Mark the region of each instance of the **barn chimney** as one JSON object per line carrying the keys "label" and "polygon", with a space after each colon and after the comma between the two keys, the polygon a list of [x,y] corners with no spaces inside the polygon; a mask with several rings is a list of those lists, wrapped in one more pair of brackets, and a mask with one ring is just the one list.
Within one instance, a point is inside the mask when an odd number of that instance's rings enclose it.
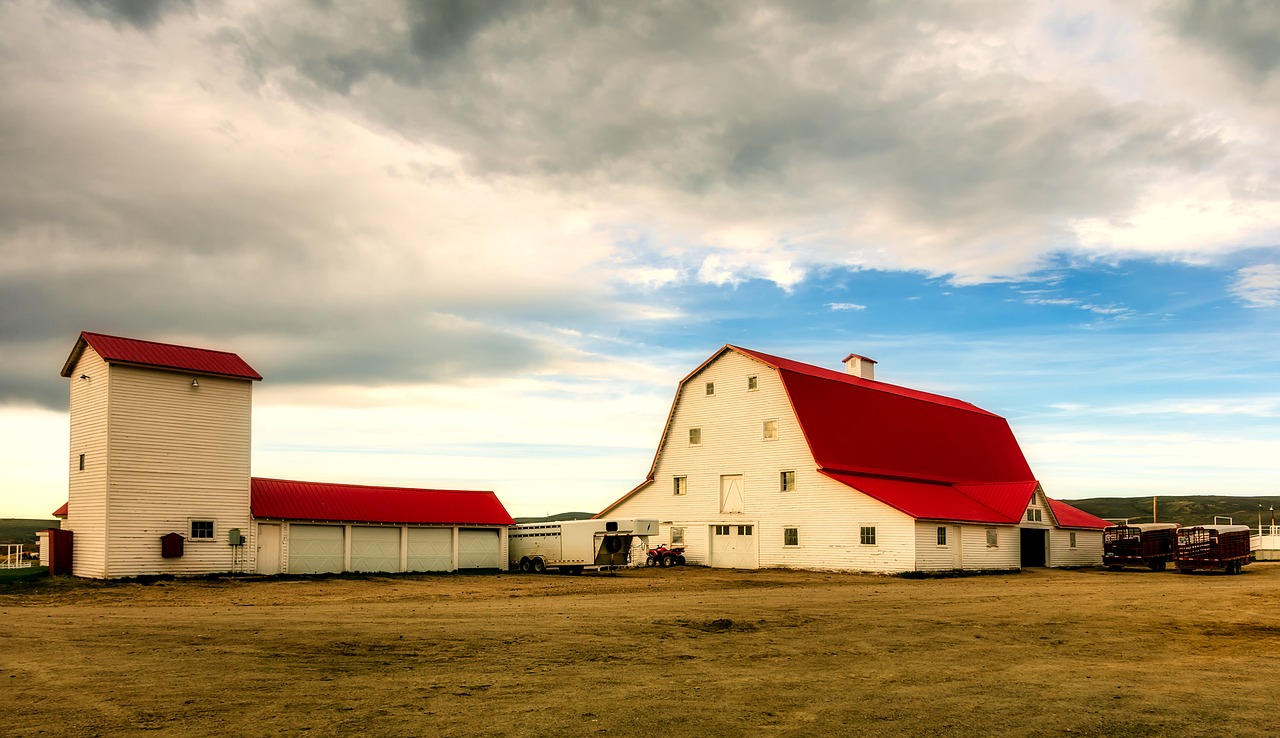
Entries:
{"label": "barn chimney", "polygon": [[862,356],[855,353],[850,353],[843,361],[846,367],[846,373],[865,379],[874,380],[874,367],[877,362],[869,357]]}

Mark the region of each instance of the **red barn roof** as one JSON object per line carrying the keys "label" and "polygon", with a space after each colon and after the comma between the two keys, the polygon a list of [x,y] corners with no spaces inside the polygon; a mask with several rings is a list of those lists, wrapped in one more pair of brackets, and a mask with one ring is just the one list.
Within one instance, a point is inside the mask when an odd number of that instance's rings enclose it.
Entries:
{"label": "red barn roof", "polygon": [[1055,519],[1060,527],[1072,528],[1102,529],[1115,524],[1105,520],[1058,500],[1050,499],[1048,501]]}
{"label": "red barn roof", "polygon": [[[1017,525],[1038,485],[1005,418],[960,400],[864,378],[727,344],[680,382],[682,386],[725,351],[734,351],[776,369],[819,471],[836,480],[916,518]],[[1089,515],[1054,500],[1054,514],[1062,527],[1106,527],[1089,522]],[[601,512],[601,516],[653,480],[657,456],[645,482]]]}
{"label": "red barn roof", "polygon": [[261,376],[236,354],[232,353],[86,332],[82,331],[60,374],[64,377],[70,377],[73,369],[86,347],[90,346],[107,362],[256,380],[262,380]]}
{"label": "red barn roof", "polygon": [[68,517],[69,500],[51,514],[55,517],[64,518]]}
{"label": "red barn roof", "polygon": [[253,518],[401,524],[450,524],[511,525],[514,521],[492,491],[437,490],[322,483],[259,478],[251,478],[251,507]]}

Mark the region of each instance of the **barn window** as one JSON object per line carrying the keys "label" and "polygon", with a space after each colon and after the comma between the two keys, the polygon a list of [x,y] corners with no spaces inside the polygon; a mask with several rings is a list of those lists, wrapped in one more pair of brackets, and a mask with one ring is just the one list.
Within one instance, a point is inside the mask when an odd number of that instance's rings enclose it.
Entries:
{"label": "barn window", "polygon": [[986,528],[987,547],[994,547],[998,546],[998,538],[997,529],[993,528]]}
{"label": "barn window", "polygon": [[1069,532],[1069,548],[1077,548],[1077,539],[1075,530],[1074,531]]}
{"label": "barn window", "polygon": [[749,525],[741,526],[737,526],[737,534],[740,536],[749,536],[753,534],[753,526]]}
{"label": "barn window", "polygon": [[943,546],[947,545],[947,528],[944,526],[939,526],[936,531],[937,539],[937,545]]}
{"label": "barn window", "polygon": [[747,380],[747,385],[748,391],[758,391],[758,376],[749,376]]}
{"label": "barn window", "polygon": [[714,534],[719,536],[720,534],[725,536],[729,535],[730,526],[726,525],[715,525],[714,528]]}
{"label": "barn window", "polygon": [[798,546],[798,529],[793,527],[791,528],[784,528],[784,546]]}
{"label": "barn window", "polygon": [[785,492],[794,491],[796,488],[795,471],[782,471],[780,474],[780,491]]}
{"label": "barn window", "polygon": [[1026,519],[1030,522],[1042,522],[1042,510],[1035,508],[1031,508],[1026,511]]}
{"label": "barn window", "polygon": [[763,424],[763,440],[775,440],[777,437],[777,420],[766,420]]}
{"label": "barn window", "polygon": [[194,540],[212,540],[214,537],[214,522],[205,520],[193,520],[191,523],[191,533],[190,538]]}
{"label": "barn window", "polygon": [[79,470],[83,471],[85,468],[85,454],[79,454],[79,458],[78,462],[79,466]]}
{"label": "barn window", "polygon": [[673,494],[678,496],[687,494],[687,476],[677,476],[673,478]]}
{"label": "barn window", "polygon": [[714,383],[708,382],[705,386],[705,391],[707,396],[713,396],[715,393],[714,387]]}
{"label": "barn window", "polygon": [[700,446],[702,443],[701,428],[689,428],[689,445],[694,446]]}
{"label": "barn window", "polygon": [[863,545],[876,545],[876,528],[873,526],[862,526],[860,529],[860,543]]}
{"label": "barn window", "polygon": [[683,545],[684,543],[684,533],[685,529],[682,527],[672,527],[671,530],[670,537],[672,546]]}

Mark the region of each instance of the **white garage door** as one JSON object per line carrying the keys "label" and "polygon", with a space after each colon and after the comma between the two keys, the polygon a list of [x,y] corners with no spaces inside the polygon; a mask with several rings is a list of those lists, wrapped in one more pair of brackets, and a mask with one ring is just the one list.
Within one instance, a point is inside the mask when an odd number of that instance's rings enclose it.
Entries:
{"label": "white garage door", "polygon": [[408,533],[408,556],[407,567],[408,571],[448,571],[452,570],[453,546],[452,528],[409,528]]}
{"label": "white garage door", "polygon": [[459,569],[501,569],[500,544],[498,530],[470,530],[464,529],[459,531]]}
{"label": "white garage door", "polygon": [[289,573],[330,573],[343,571],[344,558],[344,526],[308,525],[289,525],[289,538],[288,569]]}
{"label": "white garage door", "polygon": [[352,528],[351,555],[351,570],[359,572],[396,572],[400,570],[400,528],[357,526]]}
{"label": "white garage door", "polygon": [[756,537],[753,525],[717,525],[711,527],[710,563],[711,567],[753,569],[758,568]]}

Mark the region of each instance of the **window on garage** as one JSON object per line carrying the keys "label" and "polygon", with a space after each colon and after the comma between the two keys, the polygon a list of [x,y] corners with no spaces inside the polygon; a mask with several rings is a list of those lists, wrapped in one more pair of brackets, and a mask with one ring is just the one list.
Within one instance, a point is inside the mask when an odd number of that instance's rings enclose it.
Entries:
{"label": "window on garage", "polygon": [[860,543],[863,545],[876,545],[876,528],[873,526],[862,526],[860,529]]}
{"label": "window on garage", "polygon": [[784,546],[798,546],[798,528],[784,528]]}

